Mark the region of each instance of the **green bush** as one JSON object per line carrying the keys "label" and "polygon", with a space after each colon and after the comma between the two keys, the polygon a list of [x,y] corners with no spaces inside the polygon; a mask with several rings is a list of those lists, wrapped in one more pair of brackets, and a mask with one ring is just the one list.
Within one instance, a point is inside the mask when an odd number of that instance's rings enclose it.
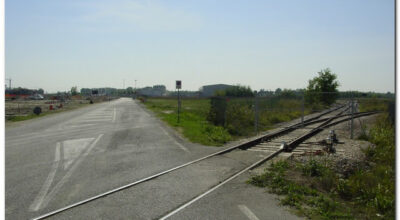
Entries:
{"label": "green bush", "polygon": [[225,127],[227,128],[230,134],[238,136],[246,136],[254,132],[254,112],[251,105],[244,103],[240,103],[240,102],[235,100],[235,101],[230,102],[227,108],[226,117]]}
{"label": "green bush", "polygon": [[220,126],[225,126],[226,117],[227,105],[227,99],[223,97],[212,97],[210,100],[210,108],[209,112],[207,116],[207,120],[215,125]]}
{"label": "green bush", "polygon": [[326,172],[327,168],[319,163],[319,162],[313,159],[311,160],[309,160],[306,164],[302,166],[302,169],[303,175],[314,177],[319,177],[323,175]]}
{"label": "green bush", "polygon": [[341,181],[338,190],[340,195],[345,199],[354,198],[357,203],[361,205],[365,205],[374,215],[378,212],[386,218],[391,218],[394,216],[395,204],[395,146],[394,127],[388,119],[388,115],[383,115],[378,118],[376,123],[369,133],[367,139],[375,145],[367,148],[364,151],[367,160],[372,166],[368,169],[360,170],[346,180]]}
{"label": "green bush", "polygon": [[208,137],[210,142],[219,143],[224,143],[228,142],[231,138],[230,134],[222,127],[218,126],[215,126],[207,125],[205,126],[204,127],[204,132]]}

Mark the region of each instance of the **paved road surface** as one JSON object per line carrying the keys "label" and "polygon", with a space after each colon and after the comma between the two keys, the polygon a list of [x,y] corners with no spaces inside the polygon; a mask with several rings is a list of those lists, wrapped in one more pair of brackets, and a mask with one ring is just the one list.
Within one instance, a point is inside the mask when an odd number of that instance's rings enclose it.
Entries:
{"label": "paved road surface", "polygon": [[74,111],[57,114],[7,127],[5,136],[6,142],[5,154],[6,158],[5,174],[6,178],[6,219],[24,219],[35,216],[46,211],[52,210],[142,178],[198,157],[220,149],[201,146],[184,142],[178,139],[156,119],[146,112],[131,99],[123,98],[110,102],[98,104]]}
{"label": "paved road surface", "polygon": [[[178,138],[175,133],[165,126],[131,99],[122,98],[114,101],[97,104],[77,110],[52,115],[47,117],[19,123],[6,127],[6,147],[5,151],[6,161],[5,171],[6,179],[6,219],[29,219],[65,206],[168,169],[216,151],[223,148],[208,147],[189,143]],[[233,173],[259,159],[263,155],[248,151],[236,151],[227,156],[219,156],[182,169],[167,175],[76,208],[53,217],[57,219],[153,219],[160,217],[221,181]],[[213,219],[213,208],[204,217],[201,208],[197,209],[193,206],[173,218],[188,219],[188,216],[194,216],[198,219]],[[234,209],[251,216],[251,208],[243,204],[233,206]],[[272,206],[271,211],[281,213],[283,209]],[[232,217],[227,214],[222,219]],[[236,212],[231,213],[239,219]]]}

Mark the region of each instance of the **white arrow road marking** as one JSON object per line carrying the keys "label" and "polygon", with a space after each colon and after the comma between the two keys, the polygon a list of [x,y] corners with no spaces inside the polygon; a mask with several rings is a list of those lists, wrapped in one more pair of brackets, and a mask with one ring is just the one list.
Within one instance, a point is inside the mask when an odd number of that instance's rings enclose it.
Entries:
{"label": "white arrow road marking", "polygon": [[259,220],[258,218],[247,206],[243,205],[238,205],[238,207],[242,213],[246,215],[249,218],[247,219],[254,220]]}
{"label": "white arrow road marking", "polygon": [[[51,180],[51,181],[46,180],[44,185],[41,189],[45,188],[45,190],[41,190],[38,195],[34,202],[31,206],[31,211],[36,211],[47,206],[49,202],[59,190],[65,183],[76,169],[83,160],[90,152],[94,147],[103,135],[101,134],[93,141],[94,138],[81,139],[75,140],[70,140],[64,141],[64,145],[66,142],[68,146],[78,146],[70,143],[76,143],[74,144],[80,143],[86,144],[91,142],[85,142],[89,139],[93,140],[88,148],[88,149],[77,158],[75,163],[71,167],[64,176],[54,187],[48,194],[46,194],[50,186],[55,174],[58,165],[53,169],[49,175]],[[66,155],[70,155],[67,157],[72,157],[76,155],[78,151],[83,151],[81,150],[69,150],[71,149],[65,151],[71,151]],[[60,159],[57,153],[56,156],[56,160],[59,161]],[[59,152],[60,143],[57,143],[57,148]],[[68,147],[63,149],[68,149]],[[77,148],[81,148],[80,146]]]}
{"label": "white arrow road marking", "polygon": [[50,187],[55,175],[60,159],[60,144],[61,143],[57,142],[55,152],[55,158],[50,172],[41,189],[36,197],[34,201],[31,205],[29,209],[32,211],[37,211],[39,208],[44,198],[48,191],[49,187]]}
{"label": "white arrow road marking", "polygon": [[95,138],[84,138],[82,139],[68,140],[63,142],[64,162],[64,170],[68,168],[72,163],[74,160],[78,158],[81,154],[90,144],[94,139]]}
{"label": "white arrow road marking", "polygon": [[42,205],[44,207],[46,207],[49,202],[54,196],[62,186],[67,181],[74,171],[83,160],[89,153],[92,149],[97,143],[103,135],[104,134],[100,134],[92,143],[89,147],[83,154],[82,156],[77,159],[77,160],[72,166],[61,180],[57,184],[52,190],[45,198]]}

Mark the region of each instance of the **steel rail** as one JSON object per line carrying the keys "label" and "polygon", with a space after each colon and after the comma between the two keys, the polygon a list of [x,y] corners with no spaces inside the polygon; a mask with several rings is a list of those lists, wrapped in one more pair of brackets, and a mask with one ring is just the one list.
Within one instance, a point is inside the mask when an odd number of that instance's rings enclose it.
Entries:
{"label": "steel rail", "polygon": [[188,202],[182,205],[160,218],[160,220],[164,220],[168,218],[182,210],[198,200],[215,190],[230,181],[247,171],[253,169],[268,160],[269,160],[277,155],[283,151],[283,150],[282,146],[281,149],[278,150],[260,160],[245,168],[237,172],[220,183],[216,185],[207,191],[197,196]]}
{"label": "steel rail", "polygon": [[329,123],[335,119],[339,118],[337,117],[333,117],[328,120],[322,124],[318,126],[319,127],[313,129],[309,132],[300,137],[297,138],[288,144],[289,151],[290,150],[292,150],[298,145],[311,137],[327,128],[328,127],[347,121],[352,119],[370,115],[380,113],[380,111],[376,111],[372,112],[367,112],[363,113],[353,114],[353,116],[348,117],[344,119],[335,122]]}
{"label": "steel rail", "polygon": [[[252,169],[273,158],[282,152],[286,150],[284,145],[281,145],[280,149],[267,156],[262,159],[243,169],[239,171],[227,178],[222,182],[216,185],[207,191],[199,195],[187,202],[175,209],[169,212],[165,215],[158,219],[160,220],[164,220],[172,216],[195,202],[213,191],[230,181],[247,171]],[[331,126],[346,121],[351,120],[351,117],[348,117],[348,118],[340,120],[341,121],[334,122],[330,124],[325,122],[319,126],[318,127],[322,128]],[[366,113],[360,114],[352,118],[367,116],[368,115],[379,113],[380,112],[370,112]],[[305,135],[301,136],[303,137],[307,137],[309,133],[312,136],[316,135],[318,132],[311,131]],[[296,139],[296,140],[291,142],[290,144],[294,144],[298,140]],[[333,116],[333,119],[328,121],[331,121],[335,118]],[[339,115],[344,112],[343,110]]]}
{"label": "steel rail", "polygon": [[[164,171],[158,173],[136,181],[122,186],[91,197],[50,212],[47,213],[34,218],[32,220],[38,220],[47,218],[55,215],[67,210],[84,204],[112,194],[139,184],[156,178],[171,172],[212,157],[226,153],[236,149],[246,149],[257,144],[270,139],[292,131],[298,128],[299,125],[303,124],[301,121],[285,129],[280,130],[263,136],[255,138],[245,143],[242,143],[223,150],[217,152],[183,164]],[[341,106],[328,110],[316,116],[310,118],[304,121],[308,123],[323,116],[339,109],[343,108],[346,105],[341,105]]]}

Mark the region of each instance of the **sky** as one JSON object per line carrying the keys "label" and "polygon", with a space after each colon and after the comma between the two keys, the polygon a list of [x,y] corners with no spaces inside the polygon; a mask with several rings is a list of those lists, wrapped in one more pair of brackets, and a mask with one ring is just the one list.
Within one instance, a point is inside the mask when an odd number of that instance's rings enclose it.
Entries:
{"label": "sky", "polygon": [[175,80],[182,80],[182,90],[198,90],[201,86],[220,83],[247,85],[254,90],[284,88],[292,89],[305,88],[310,80],[322,69],[329,68],[338,76],[341,91],[356,90],[361,91],[394,92],[395,81],[394,56],[394,0],[287,0],[283,1],[269,0],[201,0],[132,1],[128,0],[105,1],[101,0],[43,0],[39,1],[5,0],[5,78],[12,78],[12,87],[22,87],[34,89],[43,88],[46,92],[67,91],[73,86],[84,88],[113,87],[117,88],[134,87],[137,79],[137,87],[151,86],[163,83],[169,90],[175,90]]}

